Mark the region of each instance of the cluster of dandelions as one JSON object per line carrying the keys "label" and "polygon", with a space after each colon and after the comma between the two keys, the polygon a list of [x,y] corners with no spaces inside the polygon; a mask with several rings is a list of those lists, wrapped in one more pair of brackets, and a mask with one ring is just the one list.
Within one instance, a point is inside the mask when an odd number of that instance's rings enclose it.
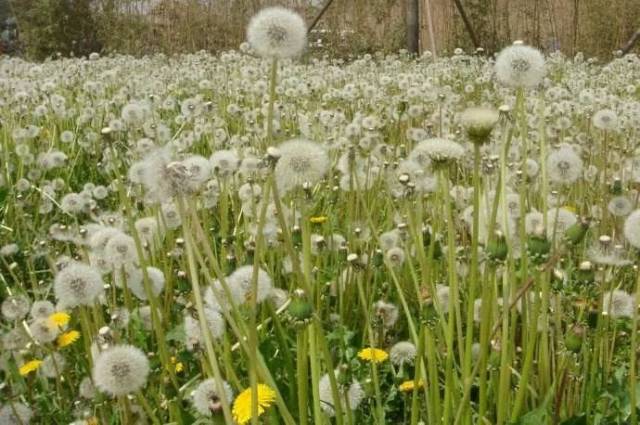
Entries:
{"label": "cluster of dandelions", "polygon": [[590,402],[610,389],[588,366],[599,363],[634,385],[629,363],[636,339],[623,337],[635,331],[638,254],[640,247],[640,151],[635,143],[640,133],[640,59],[632,54],[603,65],[577,55],[573,60],[514,42],[493,59],[457,50],[451,58],[365,55],[347,63],[301,57],[307,43],[305,21],[292,11],[270,7],[251,19],[242,51],[165,57],[92,56],[37,64],[3,57],[0,112],[4,130],[0,166],[0,273],[3,392],[0,423],[109,423],[190,423],[202,418],[247,424],[257,416],[276,418],[287,424],[321,423],[327,417],[343,423],[390,423],[409,419],[431,423],[514,422],[530,407],[544,406],[548,388],[559,382],[560,417],[592,409]]}

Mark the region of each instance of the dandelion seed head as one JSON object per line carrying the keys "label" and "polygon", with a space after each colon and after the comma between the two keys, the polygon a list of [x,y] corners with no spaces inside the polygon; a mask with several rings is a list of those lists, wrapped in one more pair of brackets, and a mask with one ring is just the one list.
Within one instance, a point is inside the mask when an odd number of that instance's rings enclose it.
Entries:
{"label": "dandelion seed head", "polygon": [[625,221],[623,231],[625,237],[629,244],[635,248],[640,249],[640,209],[638,209],[629,214]]}
{"label": "dandelion seed head", "polygon": [[388,303],[382,300],[380,300],[373,304],[375,316],[381,320],[384,327],[388,329],[393,327],[396,323],[399,317],[398,308],[394,304]]}
{"label": "dandelion seed head", "polygon": [[414,159],[422,155],[426,155],[432,162],[442,162],[455,161],[459,160],[464,156],[465,152],[464,148],[460,145],[452,140],[440,138],[432,138],[421,141],[417,144],[409,157]]}
{"label": "dandelion seed head", "polygon": [[390,350],[389,354],[390,360],[393,364],[397,366],[401,366],[404,364],[413,364],[417,351],[416,346],[412,342],[408,341],[402,341],[393,345]]}
{"label": "dandelion seed head", "polygon": [[302,17],[293,11],[282,7],[270,7],[260,10],[251,20],[247,28],[247,40],[253,50],[259,55],[264,57],[284,59],[297,56],[302,52],[306,45],[307,41],[306,32],[306,25]]}
{"label": "dandelion seed head", "polygon": [[513,45],[505,48],[498,54],[495,64],[495,71],[498,81],[502,84],[509,87],[518,87],[531,88],[537,86],[542,80],[546,73],[544,57],[540,51],[532,47],[523,45]]}
{"label": "dandelion seed head", "polygon": [[140,390],[146,383],[150,369],[148,360],[145,354],[139,349],[130,345],[116,345],[100,353],[95,360],[93,368],[93,379],[97,388],[111,396],[122,396]]}
{"label": "dandelion seed head", "polygon": [[61,305],[70,308],[82,305],[93,305],[104,292],[103,283],[101,275],[95,268],[80,262],[72,262],[57,274],[54,281],[54,293],[57,300]]}
{"label": "dandelion seed head", "polygon": [[192,395],[192,403],[195,410],[202,415],[209,416],[222,410],[222,397],[220,396],[219,387],[221,387],[224,392],[227,403],[232,403],[233,399],[233,393],[230,385],[225,381],[220,382],[220,386],[214,378],[210,378],[203,381],[197,386]]}
{"label": "dandelion seed head", "polygon": [[[339,385],[340,402],[345,409],[344,400],[346,399],[351,410],[357,410],[361,402],[364,400],[365,396],[364,390],[359,382],[354,379],[349,385]],[[321,378],[318,385],[319,387],[319,396],[322,410],[329,416],[331,417],[335,416],[335,404],[336,402],[333,397],[333,393],[331,387],[329,375],[325,374]],[[334,375],[338,382],[340,373],[339,368],[334,371]]]}
{"label": "dandelion seed head", "polygon": [[15,402],[12,404],[6,404],[0,408],[0,425],[29,425],[34,415],[32,410],[25,404],[19,402]]}
{"label": "dandelion seed head", "polygon": [[16,321],[21,320],[29,313],[30,303],[29,298],[23,295],[14,295],[6,298],[2,303],[0,309],[3,317],[8,320],[12,321]]}
{"label": "dandelion seed head", "polygon": [[58,327],[51,324],[48,319],[43,318],[41,319],[37,319],[32,322],[29,327],[29,330],[34,339],[35,340],[40,343],[48,343],[52,342],[56,339],[60,332]]}
{"label": "dandelion seed head", "polygon": [[[230,287],[240,288],[243,294],[244,301],[248,301],[250,299],[253,283],[253,266],[242,266],[234,271],[231,275],[227,277],[227,282]],[[270,276],[263,270],[259,268],[257,275],[257,285],[256,302],[260,303],[267,299],[269,296],[273,286]]]}
{"label": "dandelion seed head", "polygon": [[617,130],[619,121],[618,116],[613,110],[609,109],[603,109],[598,111],[593,115],[592,120],[593,126],[599,129],[611,131],[612,130]]}
{"label": "dandelion seed head", "polygon": [[582,160],[576,152],[571,147],[564,147],[549,154],[547,158],[547,165],[549,181],[561,184],[571,184],[578,180],[582,174],[583,166]]}
{"label": "dandelion seed head", "polygon": [[622,290],[616,289],[604,294],[603,299],[603,304],[602,313],[610,315],[613,319],[628,317],[632,317],[635,310],[634,296]]}
{"label": "dandelion seed head", "polygon": [[108,240],[104,250],[104,257],[112,266],[114,270],[118,270],[123,267],[130,266],[138,262],[137,251],[133,237],[121,232],[114,235]]}
{"label": "dandelion seed head", "polygon": [[284,194],[293,189],[307,184],[314,185],[324,176],[329,167],[329,158],[324,148],[319,144],[303,139],[295,139],[282,143],[278,148],[280,153],[280,157],[275,168],[275,175],[276,183],[282,194]]}

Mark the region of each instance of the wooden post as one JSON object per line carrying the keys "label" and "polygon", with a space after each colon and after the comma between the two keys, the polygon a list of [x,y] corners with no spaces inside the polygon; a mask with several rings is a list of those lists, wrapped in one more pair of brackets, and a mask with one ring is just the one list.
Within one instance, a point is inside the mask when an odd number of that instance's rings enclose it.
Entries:
{"label": "wooden post", "polygon": [[425,0],[425,9],[427,20],[427,26],[429,35],[430,45],[431,52],[434,58],[437,56],[435,38],[435,33],[433,23],[431,4],[431,0]]}
{"label": "wooden post", "polygon": [[407,0],[406,9],[406,26],[407,50],[412,54],[419,54],[419,37],[420,33],[419,28],[419,0]]}

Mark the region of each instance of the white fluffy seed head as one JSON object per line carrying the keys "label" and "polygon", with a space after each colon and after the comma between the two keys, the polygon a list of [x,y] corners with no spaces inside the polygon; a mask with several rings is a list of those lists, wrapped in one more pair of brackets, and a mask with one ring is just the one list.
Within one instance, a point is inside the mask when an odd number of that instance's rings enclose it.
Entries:
{"label": "white fluffy seed head", "polygon": [[[338,389],[340,402],[344,408],[345,399],[348,400],[348,403],[351,410],[357,410],[365,395],[364,391],[359,381],[353,380],[351,384],[346,386],[339,385]],[[319,389],[319,396],[322,410],[330,417],[336,416],[334,407],[336,402],[333,397],[333,393],[331,387],[329,375],[325,374],[320,380],[318,385]],[[340,371],[337,368],[334,373],[336,380],[339,380]]]}
{"label": "white fluffy seed head", "polygon": [[583,165],[583,161],[575,151],[575,150],[569,147],[564,147],[550,153],[547,158],[547,165],[549,180],[552,182],[562,184],[570,184],[575,182],[582,175]]}
{"label": "white fluffy seed head", "polygon": [[464,148],[457,143],[448,139],[440,138],[430,138],[420,142],[415,146],[413,151],[410,156],[417,157],[419,152],[425,155],[433,162],[441,162],[456,161],[460,159],[464,156],[465,152]]}
{"label": "white fluffy seed head", "polygon": [[405,257],[405,253],[403,249],[399,247],[394,247],[386,251],[385,256],[391,265],[395,267],[400,267],[404,263]]}
{"label": "white fluffy seed head", "polygon": [[[253,266],[247,265],[249,266],[243,266],[235,270],[231,275],[227,277],[227,283],[232,293],[234,292],[234,288],[239,288],[244,296],[244,301],[249,301],[252,289]],[[258,269],[257,280],[257,289],[256,300],[258,304],[265,300],[270,296],[273,285],[270,277],[263,269]]]}
{"label": "white fluffy seed head", "polygon": [[149,371],[149,362],[145,354],[139,349],[130,345],[118,345],[100,353],[95,360],[93,371],[93,377],[96,387],[102,391],[112,396],[119,396],[128,394],[139,390],[145,385]]}
{"label": "white fluffy seed head", "polygon": [[608,109],[603,109],[598,111],[593,115],[592,120],[593,125],[597,128],[603,130],[616,130],[618,127],[618,117],[616,113],[612,110]]}
{"label": "white fluffy seed head", "polygon": [[322,178],[329,168],[329,158],[324,148],[319,144],[303,139],[293,139],[279,145],[280,157],[275,168],[275,176],[277,185],[283,195],[290,190],[307,183],[314,185]]}
{"label": "white fluffy seed head", "polygon": [[93,305],[104,292],[102,276],[94,267],[78,262],[72,262],[56,275],[54,283],[54,294],[60,305],[69,308],[82,305]]}
{"label": "white fluffy seed head", "polygon": [[503,49],[497,56],[495,66],[496,77],[501,84],[510,87],[517,87],[530,88],[534,87],[540,83],[545,75],[545,61],[544,57],[540,51],[532,47],[523,45],[513,45]]}
{"label": "white fluffy seed head", "polygon": [[9,404],[5,404],[0,410],[0,425],[29,425],[33,416],[33,411],[29,407],[24,404],[16,401],[13,405]]}
{"label": "white fluffy seed head", "polygon": [[294,11],[280,7],[270,7],[262,10],[252,17],[247,28],[247,41],[256,53],[263,57],[281,59],[295,57],[301,54],[307,43],[307,32],[306,25],[302,17]]}
{"label": "white fluffy seed head", "polygon": [[[162,292],[165,284],[165,277],[163,272],[159,269],[155,267],[147,267],[147,274],[149,279],[150,289],[153,295],[156,297]],[[130,291],[140,300],[148,300],[147,293],[144,286],[144,279],[140,279],[132,282],[127,282]]]}
{"label": "white fluffy seed head", "polygon": [[29,311],[30,306],[30,302],[29,298],[23,295],[15,295],[7,297],[2,303],[1,308],[2,316],[7,319],[12,321],[17,320],[22,320],[26,316]]}
{"label": "white fluffy seed head", "polygon": [[383,326],[388,329],[392,328],[396,323],[399,317],[398,308],[394,304],[388,303],[382,300],[376,301],[373,306],[375,316],[381,320]]}
{"label": "white fluffy seed head", "polygon": [[227,403],[231,403],[233,398],[233,393],[230,385],[225,381],[220,382],[220,386],[218,383],[214,378],[210,378],[201,382],[194,391],[192,395],[192,400],[193,406],[198,413],[205,416],[210,416],[215,413],[219,412],[222,408],[222,398],[219,389],[221,387],[225,395]]}
{"label": "white fluffy seed head", "polygon": [[632,317],[634,312],[634,296],[624,291],[615,289],[603,295],[603,307],[602,312],[609,315],[614,319],[626,317]]}
{"label": "white fluffy seed head", "polygon": [[629,244],[638,249],[640,249],[640,209],[633,212],[629,215],[625,221],[623,233]]}
{"label": "white fluffy seed head", "polygon": [[416,356],[416,346],[412,342],[408,341],[401,341],[392,346],[389,353],[390,360],[394,365],[399,366],[403,364],[412,364]]}
{"label": "white fluffy seed head", "polygon": [[94,398],[96,394],[96,389],[91,379],[88,376],[83,378],[79,386],[79,395],[83,398],[90,400]]}
{"label": "white fluffy seed head", "polygon": [[59,353],[55,352],[45,357],[39,371],[42,375],[48,378],[54,378],[59,375],[63,374],[66,363],[66,359]]}
{"label": "white fluffy seed head", "polygon": [[112,266],[114,270],[118,270],[122,267],[132,265],[138,261],[137,252],[134,239],[130,236],[121,232],[115,235],[110,238],[105,247],[104,254],[105,252],[105,258]]}
{"label": "white fluffy seed head", "polygon": [[609,212],[613,215],[617,217],[622,217],[626,216],[632,212],[633,208],[633,203],[625,196],[615,196],[609,201],[607,208]]}
{"label": "white fluffy seed head", "polygon": [[33,337],[33,339],[39,343],[48,343],[54,341],[59,334],[60,330],[57,326],[52,326],[46,318],[42,318],[34,320],[29,327],[29,331]]}
{"label": "white fluffy seed head", "polygon": [[552,239],[555,237],[557,240],[563,236],[568,229],[578,221],[578,217],[572,212],[564,208],[552,208],[547,213],[547,227],[546,231],[548,239]]}
{"label": "white fluffy seed head", "polygon": [[30,314],[32,319],[44,318],[48,318],[55,310],[54,306],[51,302],[44,300],[39,301],[35,301],[31,307]]}
{"label": "white fluffy seed head", "polygon": [[499,114],[497,110],[491,108],[481,107],[472,107],[463,111],[460,117],[460,121],[470,138],[477,143],[483,143],[488,141],[488,137],[499,120]]}

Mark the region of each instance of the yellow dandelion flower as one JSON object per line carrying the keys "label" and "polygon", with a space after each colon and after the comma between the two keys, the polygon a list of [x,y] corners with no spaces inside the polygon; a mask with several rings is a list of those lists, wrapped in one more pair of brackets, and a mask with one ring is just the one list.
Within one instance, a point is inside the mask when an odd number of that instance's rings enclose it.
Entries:
{"label": "yellow dandelion flower", "polygon": [[32,372],[37,370],[43,362],[40,360],[32,360],[20,366],[19,371],[20,375],[25,376]]}
{"label": "yellow dandelion flower", "polygon": [[181,361],[180,363],[175,356],[172,356],[170,359],[171,364],[174,365],[174,369],[176,373],[179,373],[183,371],[184,369],[184,365]]}
{"label": "yellow dandelion flower", "polygon": [[[235,421],[240,425],[246,424],[251,420],[253,399],[252,401],[252,388],[248,388],[238,395],[234,402],[232,411]],[[258,416],[262,415],[265,411],[268,408],[272,405],[276,398],[276,394],[274,390],[265,384],[257,384],[258,408]]]}
{"label": "yellow dandelion flower", "polygon": [[358,357],[363,360],[375,363],[380,363],[385,361],[389,356],[387,352],[383,350],[374,348],[365,348],[358,353]]}
{"label": "yellow dandelion flower", "polygon": [[321,224],[325,223],[328,219],[328,217],[326,216],[313,216],[315,217],[310,217],[309,221],[313,224]]}
{"label": "yellow dandelion flower", "polygon": [[60,335],[57,339],[57,344],[59,348],[65,347],[73,343],[78,340],[80,336],[80,332],[79,332],[75,330],[71,330]]}
{"label": "yellow dandelion flower", "polygon": [[[405,392],[409,392],[414,390],[415,388],[414,380],[408,380],[401,383],[398,387],[400,391]],[[423,381],[419,379],[417,386],[418,388],[422,388],[423,386]]]}
{"label": "yellow dandelion flower", "polygon": [[55,312],[48,317],[48,321],[51,327],[61,327],[65,326],[69,323],[70,319],[71,318],[69,314],[65,312]]}

